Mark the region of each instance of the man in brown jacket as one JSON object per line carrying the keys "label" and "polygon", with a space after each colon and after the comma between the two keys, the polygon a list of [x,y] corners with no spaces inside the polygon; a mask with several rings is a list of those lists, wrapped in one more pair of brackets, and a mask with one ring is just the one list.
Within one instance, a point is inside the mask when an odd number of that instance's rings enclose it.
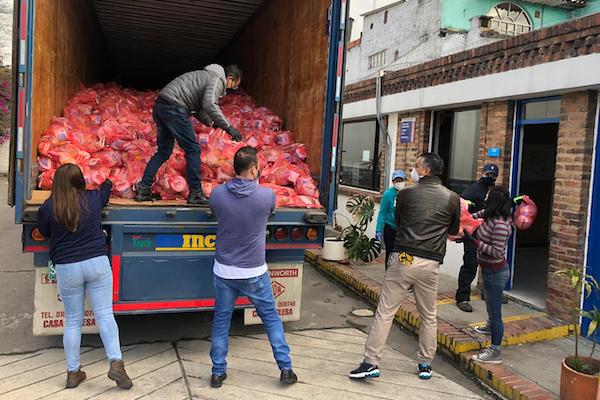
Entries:
{"label": "man in brown jacket", "polygon": [[432,374],[431,365],[437,349],[437,297],[439,266],[445,256],[447,234],[457,235],[459,231],[460,205],[459,196],[443,186],[439,177],[444,171],[444,162],[437,154],[424,153],[417,159],[416,170],[419,178],[416,185],[399,192],[396,201],[396,218],[397,232],[394,251],[390,256],[388,268],[385,275],[377,310],[366,344],[364,360],[357,369],[350,372],[349,377],[355,379],[371,378],[380,376],[378,365],[395,315],[408,291],[412,285],[420,321],[418,361],[418,373],[420,379],[430,379]]}

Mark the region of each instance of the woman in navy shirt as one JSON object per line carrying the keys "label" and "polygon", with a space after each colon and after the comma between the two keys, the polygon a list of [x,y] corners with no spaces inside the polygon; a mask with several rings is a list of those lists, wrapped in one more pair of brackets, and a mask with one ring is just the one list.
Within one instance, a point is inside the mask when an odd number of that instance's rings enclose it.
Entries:
{"label": "woman in navy shirt", "polygon": [[41,233],[50,240],[50,258],[55,266],[59,292],[65,309],[66,321],[63,340],[68,370],[66,388],[75,388],[87,377],[80,367],[80,353],[81,333],[84,314],[84,297],[86,288],[110,365],[108,377],[117,383],[118,388],[130,389],[133,385],[125,370],[121,353],[118,328],[113,314],[111,293],[113,284],[111,267],[107,256],[106,241],[101,222],[101,210],[108,202],[112,184],[111,180],[106,180],[98,190],[85,190],[85,181],[80,168],[73,164],[65,164],[56,171],[51,196],[38,210],[38,227]]}

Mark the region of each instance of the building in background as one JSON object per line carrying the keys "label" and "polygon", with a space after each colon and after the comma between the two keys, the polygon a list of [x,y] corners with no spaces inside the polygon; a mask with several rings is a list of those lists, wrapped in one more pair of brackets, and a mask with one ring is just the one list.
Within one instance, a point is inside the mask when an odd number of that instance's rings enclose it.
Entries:
{"label": "building in background", "polygon": [[12,38],[13,16],[13,0],[0,0],[0,66],[10,66],[12,63]]}
{"label": "building in background", "polygon": [[[375,76],[380,69],[395,70],[409,67],[420,63],[531,31],[554,25],[600,11],[600,1],[594,0],[583,1],[553,0],[500,2],[495,0],[401,0],[387,3],[363,13],[362,28],[359,23],[361,19],[355,16],[352,31],[353,45],[347,52],[346,83],[353,83]],[[371,2],[364,1],[363,6]]]}
{"label": "building in background", "polygon": [[[447,166],[443,180],[447,186],[458,192],[480,175],[484,162],[495,162],[501,167],[498,183],[510,188],[514,195],[525,193],[535,198],[540,210],[537,222],[531,230],[513,236],[509,258],[511,269],[510,294],[561,318],[566,318],[573,294],[568,283],[552,272],[564,267],[581,268],[586,264],[595,277],[600,278],[600,250],[590,244],[600,243],[600,174],[598,144],[598,92],[600,88],[600,14],[577,17],[600,10],[599,1],[573,1],[489,2],[490,8],[482,5],[488,1],[429,0],[397,2],[367,15],[361,41],[349,49],[347,67],[368,68],[374,64],[374,73],[345,86],[338,198],[340,213],[348,196],[358,192],[379,196],[388,185],[383,176],[398,168],[411,170],[420,152],[433,151],[443,156]],[[360,62],[353,62],[350,53],[358,47],[368,48],[370,16],[384,26],[396,26],[397,33],[378,34],[376,42],[382,47],[371,47],[375,53],[361,51]],[[392,43],[406,46],[411,40],[415,48],[429,49],[418,62],[418,50],[404,52],[414,57],[409,66],[391,63],[387,55],[396,51]],[[429,29],[420,15],[439,13],[439,30],[420,45],[418,38]],[[443,270],[456,272],[461,263],[461,246],[450,245]],[[382,80],[381,112],[385,123],[382,128],[376,120],[376,73],[385,70]],[[491,42],[471,49],[469,36],[475,28],[480,39]],[[445,40],[454,40],[466,45],[461,51],[453,52]],[[502,15],[511,16],[512,25],[493,14]],[[597,300],[591,298],[585,301],[588,309],[594,305]],[[417,9],[418,3],[430,5],[431,10]],[[386,57],[372,57],[385,48]],[[445,5],[454,3],[453,13],[448,12]],[[413,11],[405,16],[397,12],[402,9]],[[386,171],[385,153],[391,154]]]}

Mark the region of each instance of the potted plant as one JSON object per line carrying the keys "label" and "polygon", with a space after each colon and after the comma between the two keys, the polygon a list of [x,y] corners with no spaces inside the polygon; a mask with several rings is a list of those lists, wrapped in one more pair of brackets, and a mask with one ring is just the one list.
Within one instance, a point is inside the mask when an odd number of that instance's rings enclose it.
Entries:
{"label": "potted plant", "polygon": [[350,260],[370,262],[377,258],[381,251],[382,247],[381,242],[373,238],[369,238],[365,233],[369,224],[373,219],[375,211],[374,199],[370,196],[362,194],[356,194],[351,197],[346,204],[347,211],[351,214],[353,221],[349,221],[351,224],[342,230],[341,235],[343,238],[343,245]]}
{"label": "potted plant", "polygon": [[[597,341],[596,336],[600,327],[600,311],[595,307],[590,311],[581,311],[580,304],[582,295],[586,298],[599,289],[598,283],[594,277],[582,270],[569,268],[558,271],[557,274],[568,280],[575,294],[572,307],[572,321],[574,325],[575,343],[575,355],[566,357],[562,361],[561,372],[560,395],[561,400],[595,400],[597,396],[600,367],[600,360],[593,358]],[[580,326],[580,317],[588,319],[589,323],[587,331],[587,336],[592,338],[593,344],[590,356],[581,356],[579,348]]]}

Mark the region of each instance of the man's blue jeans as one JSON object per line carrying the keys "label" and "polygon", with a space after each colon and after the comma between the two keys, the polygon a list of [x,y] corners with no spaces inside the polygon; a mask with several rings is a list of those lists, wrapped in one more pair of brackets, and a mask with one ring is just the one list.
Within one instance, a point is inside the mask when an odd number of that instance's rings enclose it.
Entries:
{"label": "man's blue jeans", "polygon": [[501,311],[503,290],[509,278],[509,267],[507,265],[498,270],[486,268],[481,268],[483,276],[485,299],[489,319],[488,323],[491,333],[491,339],[492,347],[497,349],[501,346],[504,330]]}
{"label": "man's blue jeans", "polygon": [[213,363],[212,374],[221,375],[225,373],[227,365],[226,360],[228,349],[228,337],[235,300],[239,296],[247,296],[256,308],[257,312],[263,323],[273,350],[274,356],[278,366],[281,370],[292,369],[289,347],[285,339],[283,325],[277,313],[268,271],[260,276],[248,279],[224,279],[214,275],[214,284],[216,295],[216,302],[212,329],[211,348],[210,355]]}
{"label": "man's blue jeans", "polygon": [[146,168],[140,185],[148,188],[152,186],[156,173],[163,163],[167,161],[171,155],[174,147],[175,139],[185,153],[187,162],[186,173],[189,186],[191,192],[198,192],[200,189],[200,146],[197,140],[195,132],[190,121],[190,114],[186,108],[172,103],[165,99],[159,96],[153,110],[153,117],[157,127],[157,151],[149,162]]}

